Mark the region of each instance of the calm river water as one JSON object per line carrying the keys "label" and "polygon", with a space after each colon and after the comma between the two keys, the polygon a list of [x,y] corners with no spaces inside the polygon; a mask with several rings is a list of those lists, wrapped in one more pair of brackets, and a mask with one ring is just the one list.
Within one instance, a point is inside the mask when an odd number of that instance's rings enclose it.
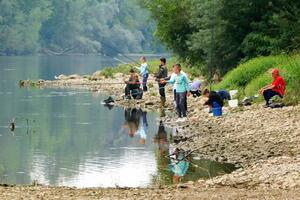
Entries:
{"label": "calm river water", "polygon": [[[0,171],[0,183],[13,184],[30,184],[34,181],[43,184],[52,185],[86,187],[144,187],[156,184],[170,184],[177,179],[173,172],[181,174],[183,181],[207,178],[232,171],[233,166],[202,160],[194,160],[194,162],[207,170],[201,170],[192,166],[188,162],[172,163],[167,158],[170,144],[169,139],[170,131],[159,125],[158,115],[154,113],[147,113],[139,109],[127,110],[120,108],[107,108],[99,103],[107,97],[82,90],[19,88],[18,83],[20,79],[53,79],[55,75],[64,74],[90,74],[100,69],[104,66],[112,66],[118,63],[110,58],[95,56],[36,56],[34,57],[0,57]],[[16,129],[12,132],[8,125],[15,119]]]}

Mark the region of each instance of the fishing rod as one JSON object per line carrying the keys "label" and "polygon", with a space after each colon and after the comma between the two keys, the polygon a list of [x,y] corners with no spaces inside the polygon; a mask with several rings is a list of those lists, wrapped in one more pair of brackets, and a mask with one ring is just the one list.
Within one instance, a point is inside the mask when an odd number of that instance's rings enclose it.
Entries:
{"label": "fishing rod", "polygon": [[103,41],[100,41],[100,43],[101,43],[105,46],[121,55],[122,56],[128,59],[136,64],[140,65],[138,64],[140,63],[138,63],[134,60],[128,56],[127,56],[123,53],[110,45]]}
{"label": "fishing rod", "polygon": [[126,62],[115,57],[112,57],[113,59],[122,63],[123,64],[127,64],[131,66],[131,64],[127,63]]}
{"label": "fishing rod", "polygon": [[111,55],[107,54],[102,51],[100,51],[104,54],[103,55],[108,57],[119,62],[123,64],[129,65],[130,67],[135,68],[135,66],[133,66],[133,65],[122,60]]}

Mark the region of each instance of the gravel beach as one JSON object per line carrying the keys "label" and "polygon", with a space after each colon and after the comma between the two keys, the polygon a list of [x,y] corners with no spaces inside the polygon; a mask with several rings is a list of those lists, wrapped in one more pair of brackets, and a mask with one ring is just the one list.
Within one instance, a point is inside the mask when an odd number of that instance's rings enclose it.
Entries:
{"label": "gravel beach", "polygon": [[167,106],[163,111],[159,107],[159,99],[157,85],[151,77],[149,81],[154,87],[150,87],[148,92],[144,94],[143,100],[122,100],[125,84],[121,84],[127,77],[122,74],[117,74],[113,79],[101,77],[101,72],[97,72],[93,75],[82,77],[77,75],[67,76],[61,74],[56,81],[48,81],[40,80],[36,82],[26,81],[19,82],[23,86],[33,86],[37,87],[87,89],[97,93],[104,93],[114,97],[116,105],[126,107],[139,107],[143,109],[156,112],[165,113],[162,118],[167,127],[178,129],[177,138],[186,138],[176,146],[185,150],[195,150],[194,154],[202,158],[223,162],[234,163],[242,167],[232,173],[209,179],[170,187],[138,189],[103,189],[99,188],[89,189],[81,189],[58,187],[36,186],[28,186],[0,187],[0,199],[53,199],[57,198],[64,199],[147,199],[300,199],[300,106],[292,106],[275,109],[263,108],[261,104],[236,109],[224,108],[224,115],[219,118],[213,117],[205,111],[202,98],[188,98],[188,122],[176,123],[176,117],[172,100],[172,89],[169,85],[167,91]]}

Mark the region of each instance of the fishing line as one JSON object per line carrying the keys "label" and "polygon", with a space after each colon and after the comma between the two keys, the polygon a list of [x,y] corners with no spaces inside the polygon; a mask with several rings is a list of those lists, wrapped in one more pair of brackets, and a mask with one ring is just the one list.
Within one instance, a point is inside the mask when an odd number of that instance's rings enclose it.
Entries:
{"label": "fishing line", "polygon": [[122,56],[128,59],[136,64],[140,65],[138,64],[140,63],[138,63],[134,60],[128,56],[127,56],[120,51],[110,45],[103,41],[100,41],[100,43],[101,43],[105,46],[121,55]]}

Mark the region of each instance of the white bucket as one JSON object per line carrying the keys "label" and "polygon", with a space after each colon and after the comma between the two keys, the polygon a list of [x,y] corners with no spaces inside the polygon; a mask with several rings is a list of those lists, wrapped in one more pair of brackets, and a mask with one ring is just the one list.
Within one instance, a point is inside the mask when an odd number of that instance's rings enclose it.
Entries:
{"label": "white bucket", "polygon": [[238,90],[230,90],[229,92],[231,99],[234,99],[238,92]]}
{"label": "white bucket", "polygon": [[229,100],[228,103],[231,108],[235,108],[238,107],[238,100],[236,99],[232,100]]}

